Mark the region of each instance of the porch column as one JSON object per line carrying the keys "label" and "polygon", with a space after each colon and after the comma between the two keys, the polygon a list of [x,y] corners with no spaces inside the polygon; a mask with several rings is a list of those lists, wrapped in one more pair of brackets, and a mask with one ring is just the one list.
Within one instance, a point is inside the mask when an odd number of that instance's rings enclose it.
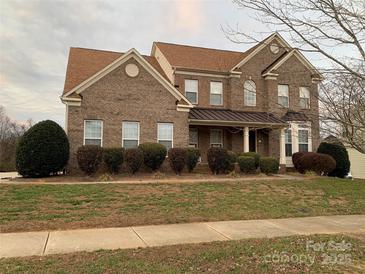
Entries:
{"label": "porch column", "polygon": [[280,129],[280,158],[279,162],[280,166],[280,173],[285,173],[286,169],[286,164],[285,147],[285,128],[281,128],[283,129]]}
{"label": "porch column", "polygon": [[249,127],[244,127],[244,152],[249,152]]}

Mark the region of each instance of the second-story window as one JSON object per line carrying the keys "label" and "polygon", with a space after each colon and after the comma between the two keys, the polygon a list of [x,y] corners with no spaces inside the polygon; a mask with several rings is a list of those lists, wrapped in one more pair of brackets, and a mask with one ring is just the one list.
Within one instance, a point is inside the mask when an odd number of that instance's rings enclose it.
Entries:
{"label": "second-story window", "polygon": [[247,106],[256,106],[256,85],[254,81],[250,80],[246,80],[244,83],[244,105]]}
{"label": "second-story window", "polygon": [[223,87],[222,82],[218,82],[212,81],[210,83],[210,104],[213,105],[223,105]]}
{"label": "second-story window", "polygon": [[188,100],[193,104],[197,104],[198,102],[198,80],[185,80],[185,95]]}
{"label": "second-story window", "polygon": [[289,106],[289,89],[288,85],[278,85],[278,102],[279,106],[286,108],[290,107]]}
{"label": "second-story window", "polygon": [[308,88],[306,87],[300,87],[299,90],[299,95],[300,99],[299,100],[299,104],[301,109],[309,109],[310,107],[310,92]]}

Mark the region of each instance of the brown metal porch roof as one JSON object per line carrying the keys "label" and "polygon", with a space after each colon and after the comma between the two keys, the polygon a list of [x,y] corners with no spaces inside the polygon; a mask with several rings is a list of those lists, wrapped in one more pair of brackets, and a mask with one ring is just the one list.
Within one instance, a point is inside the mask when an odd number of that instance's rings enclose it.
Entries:
{"label": "brown metal porch roof", "polygon": [[217,122],[217,123],[221,122],[226,123],[232,122],[232,124],[254,124],[281,125],[286,124],[286,121],[276,117],[272,113],[264,112],[255,112],[239,111],[235,111],[228,109],[222,109],[200,108],[195,107],[190,110],[189,115],[189,122],[199,122],[206,123],[210,122],[212,123]]}

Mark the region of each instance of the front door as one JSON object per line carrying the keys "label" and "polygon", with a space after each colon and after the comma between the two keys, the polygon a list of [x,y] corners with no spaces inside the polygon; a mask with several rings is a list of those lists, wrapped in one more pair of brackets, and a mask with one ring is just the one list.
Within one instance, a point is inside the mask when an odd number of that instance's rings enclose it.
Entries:
{"label": "front door", "polygon": [[256,131],[249,131],[249,151],[252,152],[256,152]]}

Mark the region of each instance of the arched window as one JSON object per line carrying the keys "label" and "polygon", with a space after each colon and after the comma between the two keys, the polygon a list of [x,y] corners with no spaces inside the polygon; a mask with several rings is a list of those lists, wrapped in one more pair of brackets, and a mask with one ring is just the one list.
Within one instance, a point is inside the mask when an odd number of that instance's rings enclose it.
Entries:
{"label": "arched window", "polygon": [[250,80],[246,80],[244,83],[244,105],[247,106],[256,106],[256,85],[254,81]]}

